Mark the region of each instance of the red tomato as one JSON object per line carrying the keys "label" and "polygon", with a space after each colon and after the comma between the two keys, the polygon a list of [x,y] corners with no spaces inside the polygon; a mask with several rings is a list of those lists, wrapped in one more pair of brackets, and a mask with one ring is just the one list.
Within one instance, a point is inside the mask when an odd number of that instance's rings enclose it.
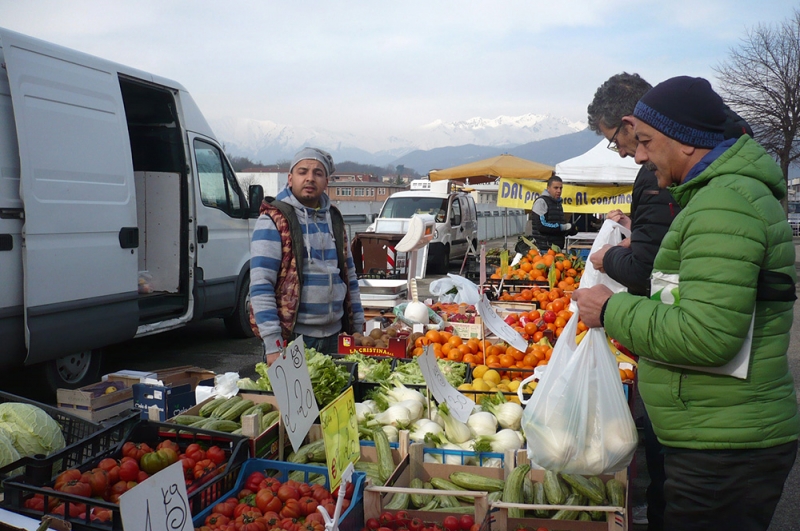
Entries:
{"label": "red tomato", "polygon": [[144,471],[140,470],[138,473],[136,481],[140,483],[144,481],[149,478],[149,474]]}
{"label": "red tomato", "polygon": [[256,506],[264,513],[272,511],[273,512],[279,512],[283,506],[282,501],[269,489],[260,489],[256,496]]}
{"label": "red tomato", "polygon": [[[391,526],[395,519],[393,513],[386,511],[385,510],[380,516],[379,520],[381,525],[384,526]],[[334,513],[329,513],[332,514]]]}
{"label": "red tomato", "polygon": [[262,517],[268,529],[272,530],[273,528],[277,529],[276,525],[277,526],[281,520],[281,518],[276,511],[267,511]]}
{"label": "red tomato", "polygon": [[177,443],[170,439],[162,441],[157,445],[156,450],[159,450],[163,448],[168,448],[176,452],[176,454],[180,454],[180,449]]}
{"label": "red tomato", "polygon": [[380,523],[378,519],[375,518],[371,518],[366,521],[366,526],[368,530],[369,531],[377,531],[380,526]]}
{"label": "red tomato", "polygon": [[[86,509],[86,505],[82,503],[69,503],[69,512],[68,516],[73,518],[78,517],[81,513],[85,513]],[[65,504],[61,503],[52,509],[52,514],[60,515],[65,517]]]}
{"label": "red tomato", "polygon": [[193,470],[197,462],[193,459],[185,456],[185,454],[180,456],[180,460],[183,468],[183,473],[185,478],[189,479],[193,479]]}
{"label": "red tomato", "polygon": [[206,451],[206,458],[212,461],[217,465],[222,464],[226,459],[225,454],[223,450],[217,446],[210,446]]}
{"label": "red tomato", "polygon": [[123,456],[132,458],[138,461],[144,454],[149,453],[153,451],[151,447],[145,443],[135,443],[130,441],[123,444],[122,450]]}
{"label": "red tomato", "polygon": [[109,485],[112,485],[119,481],[119,462],[112,458],[105,458],[98,463],[98,467],[106,471],[108,475],[108,481]]}
{"label": "red tomato", "polygon": [[[351,499],[354,491],[354,485],[352,482],[348,482],[345,489],[345,498]],[[332,494],[334,499],[338,499],[339,489],[341,487],[337,487]]]}
{"label": "red tomato", "polygon": [[279,514],[284,518],[290,518],[295,519],[299,518],[303,515],[302,510],[300,504],[298,500],[294,498],[290,498],[285,501],[284,507],[280,510]]}
{"label": "red tomato", "polygon": [[450,515],[445,518],[443,522],[443,526],[446,531],[459,531],[459,520],[457,517]]}
{"label": "red tomato", "polygon": [[238,505],[238,499],[230,497],[223,501],[221,501],[214,506],[212,513],[218,513],[230,517],[233,515],[235,507]]}
{"label": "red tomato", "polygon": [[551,310],[545,311],[545,312],[543,316],[543,320],[547,323],[554,323],[557,317],[557,314]]}
{"label": "red tomato", "polygon": [[83,473],[81,479],[85,483],[89,484],[91,488],[92,496],[97,496],[101,497],[105,494],[108,487],[109,487],[108,476],[107,472],[99,467]]}
{"label": "red tomato", "polygon": [[130,459],[119,464],[119,479],[122,481],[138,481],[139,477],[139,465],[136,464],[136,461]]}
{"label": "red tomato", "polygon": [[183,455],[195,460],[196,461],[202,460],[206,458],[206,453],[199,444],[193,443],[188,446],[185,450]]}
{"label": "red tomato", "polygon": [[216,464],[209,459],[204,459],[197,462],[195,466],[193,471],[194,479],[198,479],[202,478],[211,472],[216,468]]}
{"label": "red tomato", "polygon": [[255,471],[249,475],[245,482],[244,488],[248,489],[254,492],[258,492],[262,487],[260,487],[260,483],[265,479],[265,475],[259,471]]}
{"label": "red tomato", "polygon": [[235,520],[235,529],[238,531],[266,531],[266,526],[263,521],[261,513],[257,511],[248,511],[238,516]]}
{"label": "red tomato", "polygon": [[79,469],[68,469],[57,476],[55,480],[54,486],[55,490],[61,490],[61,486],[70,481],[76,480],[80,480],[82,475]]}
{"label": "red tomato", "polygon": [[410,516],[407,511],[402,510],[395,513],[394,518],[395,518],[396,526],[400,527],[401,526],[407,526],[410,521]]}
{"label": "red tomato", "polygon": [[206,517],[205,521],[205,525],[211,528],[216,528],[226,524],[230,521],[230,517],[219,513],[213,513]]}
{"label": "red tomato", "polygon": [[462,515],[459,521],[459,527],[461,531],[470,531],[471,527],[475,524],[474,518],[469,515]]}
{"label": "red tomato", "polygon": [[45,513],[44,504],[44,498],[38,494],[33,497],[26,500],[23,504],[24,507],[40,513]]}
{"label": "red tomato", "polygon": [[316,512],[318,504],[317,500],[312,497],[308,496],[300,497],[299,504],[302,516],[306,516]]}
{"label": "red tomato", "polygon": [[112,518],[113,514],[111,510],[105,508],[95,507],[90,510],[90,518],[92,521],[105,522],[110,522]]}
{"label": "red tomato", "polygon": [[71,480],[67,482],[62,484],[57,490],[61,491],[66,493],[84,497],[92,497],[92,489],[90,485],[78,479],[79,480]]}
{"label": "red tomato", "polygon": [[424,522],[419,518],[413,518],[409,523],[408,525],[409,531],[421,531],[425,526],[424,527]]}
{"label": "red tomato", "polygon": [[297,499],[299,496],[298,490],[290,485],[282,484],[277,493],[278,498],[284,503],[290,499]]}
{"label": "red tomato", "polygon": [[326,499],[331,497],[331,494],[322,486],[317,484],[311,485],[311,496],[315,498],[319,503]]}

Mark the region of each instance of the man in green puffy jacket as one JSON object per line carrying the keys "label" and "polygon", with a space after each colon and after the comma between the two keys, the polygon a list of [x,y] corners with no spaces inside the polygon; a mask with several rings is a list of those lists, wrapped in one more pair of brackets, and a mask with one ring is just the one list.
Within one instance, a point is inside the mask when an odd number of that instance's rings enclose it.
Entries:
{"label": "man in green puffy jacket", "polygon": [[603,285],[575,292],[581,318],[589,326],[604,326],[610,335],[640,356],[639,389],[658,438],[665,448],[665,530],[767,530],[797,452],[800,418],[787,356],[795,295],[795,256],[791,230],[779,201],[787,193],[784,175],[769,154],[749,136],[724,141],[725,114],[723,101],[703,78],[676,77],[659,84],[641,98],[635,109],[636,161],[652,167],[661,187],[667,187],[682,207],[661,244],[653,266],[651,298],[622,293],[613,295]]}

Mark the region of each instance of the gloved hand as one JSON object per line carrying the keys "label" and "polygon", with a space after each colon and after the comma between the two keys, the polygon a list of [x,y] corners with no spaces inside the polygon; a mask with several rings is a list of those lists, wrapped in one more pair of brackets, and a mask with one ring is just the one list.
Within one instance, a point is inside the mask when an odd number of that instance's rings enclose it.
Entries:
{"label": "gloved hand", "polygon": [[561,224],[560,229],[561,227],[561,230],[566,232],[570,230],[571,229],[573,225],[571,223],[567,223],[565,224]]}
{"label": "gloved hand", "polygon": [[578,233],[578,229],[577,226],[573,226],[568,230],[567,235],[572,236],[576,235]]}
{"label": "gloved hand", "polygon": [[515,252],[521,254],[525,255],[529,252],[530,248],[522,239],[518,239],[518,240],[515,246]]}

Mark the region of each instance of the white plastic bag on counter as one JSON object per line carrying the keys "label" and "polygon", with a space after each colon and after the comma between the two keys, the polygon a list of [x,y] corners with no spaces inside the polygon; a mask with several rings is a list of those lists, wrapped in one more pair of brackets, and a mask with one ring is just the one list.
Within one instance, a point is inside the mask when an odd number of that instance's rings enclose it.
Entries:
{"label": "white plastic bag on counter", "polygon": [[[447,303],[461,303],[475,305],[480,301],[480,294],[477,286],[469,280],[461,276],[448,273],[447,277],[435,280],[430,284],[429,289],[430,293],[438,297],[438,302]],[[455,293],[448,293],[454,289],[458,291]]]}

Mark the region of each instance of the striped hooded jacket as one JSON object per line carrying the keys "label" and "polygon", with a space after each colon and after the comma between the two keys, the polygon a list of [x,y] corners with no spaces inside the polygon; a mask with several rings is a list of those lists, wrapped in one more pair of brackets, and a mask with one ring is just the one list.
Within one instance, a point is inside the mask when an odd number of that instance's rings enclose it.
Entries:
{"label": "striped hooded jacket", "polygon": [[[302,248],[296,248],[292,241],[291,220],[266,200],[262,205],[261,214],[256,223],[251,243],[251,302],[255,327],[268,352],[275,351],[281,339],[291,340],[292,332],[311,337],[326,337],[343,331],[351,333],[355,330],[363,330],[364,316],[353,260],[345,233],[333,236],[330,200],[326,194],[321,195],[319,209],[308,208],[301,204],[287,187],[277,195],[276,200],[292,206],[302,234]],[[347,271],[340,271],[336,238],[340,238]]]}

